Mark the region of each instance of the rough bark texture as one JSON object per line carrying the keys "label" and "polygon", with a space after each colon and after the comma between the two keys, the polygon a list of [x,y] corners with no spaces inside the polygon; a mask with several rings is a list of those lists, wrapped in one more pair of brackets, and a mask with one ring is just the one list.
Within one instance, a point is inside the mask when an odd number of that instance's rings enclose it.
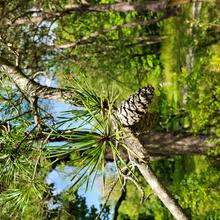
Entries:
{"label": "rough bark texture", "polygon": [[[174,156],[175,155],[202,155],[213,156],[209,153],[216,148],[214,144],[209,144],[209,138],[202,136],[180,135],[178,136],[171,133],[165,133],[152,131],[138,137],[132,137],[125,139],[126,143],[129,145],[135,144],[136,148],[135,152],[139,150],[139,154],[138,152],[139,157],[144,158],[150,157],[150,160],[156,160]],[[48,141],[53,142],[61,142],[65,141],[74,143],[75,139],[67,136],[68,135],[77,133],[76,131],[70,130],[65,131],[57,131],[55,135],[51,135],[48,139]],[[105,161],[113,161],[113,156],[111,150],[111,148],[107,148],[105,156]],[[43,134],[39,134],[30,140],[38,140],[43,139],[47,137],[51,131],[45,132]],[[128,159],[128,155],[126,149],[121,146],[120,151],[121,157],[126,160]],[[220,155],[219,154],[214,156],[219,159]],[[60,136],[56,135],[60,133]],[[136,141],[140,141],[140,143]]]}
{"label": "rough bark texture", "polygon": [[154,157],[159,156],[167,156],[165,157],[176,155],[208,155],[210,151],[214,149],[215,145],[211,143],[210,144],[209,138],[208,138],[204,136],[193,136],[189,134],[181,134],[177,135],[170,133],[165,133],[159,132],[151,131],[146,134],[140,135],[139,138],[141,143],[143,144],[144,148],[150,156]]}
{"label": "rough bark texture", "polygon": [[[70,97],[72,94],[66,90],[65,89],[49,87],[48,86],[44,86],[27,77],[21,70],[12,63],[6,59],[2,57],[0,57],[0,62],[2,65],[3,70],[5,73],[17,86],[27,97],[36,97],[46,99],[50,99],[60,101],[66,101],[67,97]],[[77,100],[72,100],[77,103],[79,101]]]}

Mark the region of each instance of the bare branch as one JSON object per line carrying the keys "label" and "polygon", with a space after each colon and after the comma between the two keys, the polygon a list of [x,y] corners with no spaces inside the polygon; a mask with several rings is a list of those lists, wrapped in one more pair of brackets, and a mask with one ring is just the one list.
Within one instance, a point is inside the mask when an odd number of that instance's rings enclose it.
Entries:
{"label": "bare branch", "polygon": [[86,36],[85,36],[78,40],[72,43],[68,44],[60,45],[56,45],[55,48],[58,49],[74,48],[75,47],[78,45],[87,43],[89,40],[94,39],[101,35],[108,33],[112,31],[121,29],[122,28],[134,28],[138,26],[149,26],[157,23],[165,19],[174,15],[174,11],[173,13],[168,13],[162,16],[148,21],[144,21],[132,22],[120,25],[111,26],[111,27],[107,29],[103,29],[99,31],[94,32]]}
{"label": "bare branch", "polygon": [[121,194],[116,204],[115,203],[114,213],[113,220],[117,220],[118,215],[119,211],[118,213],[120,207],[122,203],[126,198],[126,192],[127,194],[126,186],[125,184],[124,189],[121,189]]}
{"label": "bare branch", "polygon": [[[45,20],[51,20],[59,18],[61,18],[74,12],[82,13],[89,12],[125,12],[136,11],[141,12],[146,11],[159,12],[163,12],[173,7],[174,6],[182,4],[186,4],[190,2],[189,0],[184,1],[183,3],[181,2],[176,3],[171,5],[169,5],[168,1],[164,0],[160,0],[162,1],[155,1],[133,2],[123,2],[111,4],[99,4],[95,5],[83,4],[74,4],[65,6],[62,10],[59,10],[53,9],[53,11],[45,11],[39,10],[37,11],[37,15],[33,16],[33,14],[36,14],[36,10],[32,12],[33,11],[29,11],[18,18],[12,21],[8,20],[6,24],[11,26],[27,24],[33,23],[37,23],[41,22]],[[26,16],[28,15],[29,17]]]}
{"label": "bare branch", "polygon": [[119,179],[117,177],[113,182],[110,187],[110,189],[107,195],[107,197],[104,204],[103,204],[102,208],[99,213],[96,217],[95,220],[100,220],[100,218],[104,210],[105,209],[111,194],[113,191]]}
{"label": "bare branch", "polygon": [[[21,69],[6,59],[2,57],[0,57],[0,63],[2,63],[3,71],[4,69],[5,73],[17,86],[27,97],[35,97],[60,101],[67,101],[67,98],[72,96],[74,94],[72,94],[68,91],[64,89],[45,86],[44,86],[27,77],[22,71]],[[72,102],[75,103],[79,103],[79,101],[73,98]]]}
{"label": "bare branch", "polygon": [[137,162],[137,164],[136,164],[139,170],[152,189],[153,191],[159,198],[163,203],[169,210],[174,217],[178,220],[187,220],[188,218],[184,213],[182,209],[178,204],[172,197],[166,189],[161,183],[152,170],[149,165],[141,162]]}
{"label": "bare branch", "polygon": [[141,198],[140,203],[142,204],[144,202],[145,198],[145,193],[143,188],[132,176],[125,174],[121,174],[125,180],[125,181],[130,180],[136,187],[140,192],[141,194]]}

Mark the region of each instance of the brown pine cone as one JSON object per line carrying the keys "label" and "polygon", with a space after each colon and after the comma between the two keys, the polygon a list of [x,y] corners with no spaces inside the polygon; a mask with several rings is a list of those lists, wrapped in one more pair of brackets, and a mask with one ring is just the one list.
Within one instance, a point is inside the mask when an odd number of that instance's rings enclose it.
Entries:
{"label": "brown pine cone", "polygon": [[147,86],[143,88],[138,90],[135,94],[129,96],[129,98],[121,103],[121,104],[118,108],[117,113],[119,118],[121,122],[124,126],[132,126],[137,123],[142,119],[146,112],[149,105],[150,104],[153,97],[154,89],[151,85],[147,85]]}

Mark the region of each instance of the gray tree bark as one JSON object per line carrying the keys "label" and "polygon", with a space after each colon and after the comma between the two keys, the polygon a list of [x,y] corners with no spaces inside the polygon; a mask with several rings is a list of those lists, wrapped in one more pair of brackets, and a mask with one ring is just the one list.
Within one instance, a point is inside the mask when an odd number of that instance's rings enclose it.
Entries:
{"label": "gray tree bark", "polygon": [[151,165],[140,162],[136,164],[140,172],[143,176],[152,189],[153,191],[168,209],[173,216],[178,220],[185,220],[189,219],[184,213],[182,209],[178,204],[172,197],[166,189],[161,183],[150,167],[150,166]]}
{"label": "gray tree bark", "polygon": [[128,128],[126,130],[127,138],[125,138],[125,144],[130,148],[129,159],[133,162],[152,189],[152,190],[158,197],[164,205],[177,220],[187,220],[188,218],[178,203],[167,190],[162,184],[152,170],[149,163],[150,158],[148,153],[141,142],[140,141],[133,133],[133,131]]}
{"label": "gray tree bark", "polygon": [[[3,57],[0,57],[0,62],[2,65],[2,69],[7,76],[15,83],[22,93],[23,93],[28,97],[35,97],[60,101],[66,101],[67,98],[73,95],[68,91],[64,89],[45,86],[42,85],[29,78],[24,74],[20,68],[14,65],[14,64]],[[78,101],[73,98],[73,102],[77,103]]]}
{"label": "gray tree bark", "polygon": [[[176,134],[159,132],[153,131],[149,131],[148,133],[140,135],[139,136],[140,141],[143,145],[149,155],[153,157],[162,156],[168,157],[172,155],[210,155],[210,152],[214,150],[216,148],[215,144],[211,142],[211,137],[203,136],[200,135],[194,136],[190,134]],[[220,155],[216,155],[214,156],[218,156]]]}

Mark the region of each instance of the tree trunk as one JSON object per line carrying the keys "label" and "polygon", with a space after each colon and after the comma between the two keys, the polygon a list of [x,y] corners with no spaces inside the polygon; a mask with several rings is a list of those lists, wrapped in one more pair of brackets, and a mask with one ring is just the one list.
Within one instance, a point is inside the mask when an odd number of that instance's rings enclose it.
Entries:
{"label": "tree trunk", "polygon": [[151,131],[146,134],[140,135],[139,137],[140,141],[143,145],[144,148],[149,155],[153,157],[161,156],[165,156],[167,157],[175,155],[207,155],[211,153],[209,152],[215,149],[215,144],[211,143],[209,138],[205,136],[193,136],[189,134],[181,134],[175,135],[171,133],[167,133],[152,131]]}

